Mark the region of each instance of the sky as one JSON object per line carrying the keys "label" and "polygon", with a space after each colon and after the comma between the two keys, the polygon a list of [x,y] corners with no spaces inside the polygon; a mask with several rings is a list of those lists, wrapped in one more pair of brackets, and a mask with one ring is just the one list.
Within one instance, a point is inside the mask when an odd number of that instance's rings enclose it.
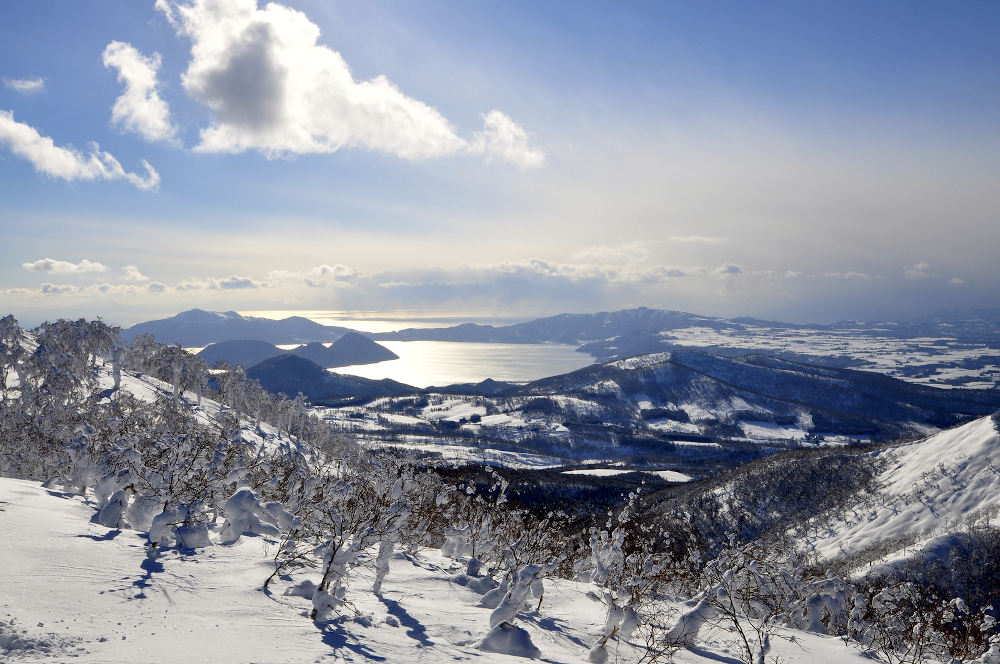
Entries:
{"label": "sky", "polygon": [[0,8],[0,309],[26,321],[88,315],[125,325],[195,307],[218,310],[384,310],[517,317],[647,306],[723,316],[751,315],[797,322],[918,317],[946,306],[1000,307],[1000,5],[994,2],[500,2],[281,0],[96,0],[85,3],[38,0]]}

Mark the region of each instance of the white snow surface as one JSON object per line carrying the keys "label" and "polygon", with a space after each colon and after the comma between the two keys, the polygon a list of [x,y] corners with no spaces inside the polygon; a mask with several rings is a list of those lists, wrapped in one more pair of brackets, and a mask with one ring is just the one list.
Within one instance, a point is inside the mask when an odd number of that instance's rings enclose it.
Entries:
{"label": "white snow surface", "polygon": [[921,540],[962,529],[970,515],[987,508],[1000,506],[1000,473],[992,459],[1000,459],[1000,435],[992,418],[984,417],[916,442],[888,449],[879,454],[889,455],[889,463],[879,476],[885,505],[871,510],[850,521],[843,521],[811,543],[821,556],[831,559],[858,552],[886,538],[914,537]]}
{"label": "white snow surface", "polygon": [[674,482],[689,482],[693,477],[678,471],[670,470],[643,470],[616,468],[585,468],[579,469],[563,471],[563,474],[586,475],[601,477],[614,476],[634,472],[641,472],[656,475],[667,481]]}
{"label": "white snow surface", "polygon": [[[178,662],[331,662],[424,662],[475,661],[484,664],[511,664],[526,660],[477,648],[489,630],[490,609],[478,606],[480,595],[455,581],[465,566],[426,549],[415,559],[396,553],[380,597],[371,593],[372,574],[363,570],[354,576],[348,596],[358,616],[320,627],[307,618],[310,600],[283,592],[307,577],[275,582],[269,594],[261,590],[277,541],[266,537],[243,537],[233,545],[218,545],[192,551],[164,550],[154,559],[147,558],[145,534],[129,530],[111,530],[90,521],[96,509],[82,498],[48,491],[35,482],[1,478],[0,493],[0,661],[70,661],[100,664]],[[546,579],[545,602],[540,613],[526,612],[517,621],[547,662],[581,663],[604,623],[603,606],[589,594],[589,584]],[[772,653],[788,664],[867,662],[857,651],[836,638],[784,630],[774,643]],[[736,651],[732,633],[718,630],[707,632],[695,648],[679,653],[674,661],[684,664],[734,661]],[[625,661],[636,661],[639,655],[626,644],[611,647]]]}

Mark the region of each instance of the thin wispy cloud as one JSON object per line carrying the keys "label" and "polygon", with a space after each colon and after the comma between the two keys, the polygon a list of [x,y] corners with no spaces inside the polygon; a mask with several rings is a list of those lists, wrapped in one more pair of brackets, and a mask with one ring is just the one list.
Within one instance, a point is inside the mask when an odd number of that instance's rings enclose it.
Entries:
{"label": "thin wispy cloud", "polygon": [[159,94],[157,76],[161,63],[161,58],[158,52],[149,57],[144,56],[129,43],[115,41],[108,44],[102,55],[104,67],[117,70],[117,78],[126,87],[112,108],[112,121],[123,130],[134,133],[150,141],[169,141],[174,139],[177,130],[171,122],[169,107]]}
{"label": "thin wispy cloud", "polygon": [[35,77],[23,79],[9,78],[4,77],[3,82],[4,86],[9,89],[24,94],[33,94],[43,91],[45,86],[45,79],[39,77]]}
{"label": "thin wispy cloud", "polygon": [[634,241],[618,245],[602,245],[585,248],[575,253],[573,257],[583,262],[635,262],[648,260],[650,253],[646,242]]}
{"label": "thin wispy cloud", "polygon": [[673,236],[667,239],[667,242],[673,243],[692,244],[707,244],[711,245],[724,243],[728,240],[726,238],[710,236],[690,235],[684,236]]}
{"label": "thin wispy cloud", "polygon": [[432,106],[405,94],[384,75],[358,82],[340,53],[320,43],[320,29],[303,13],[272,1],[260,9],[257,0],[236,0],[226,3],[198,0],[188,4],[159,0],[156,5],[178,32],[191,40],[191,58],[182,80],[185,91],[194,99],[214,112],[214,123],[201,131],[197,151],[233,153],[256,150],[271,156],[333,152],[343,148],[364,148],[415,160],[470,153],[528,168],[544,165],[544,153],[532,144],[529,134],[500,111],[492,110],[484,116],[484,128],[470,139],[462,138],[449,121]]}
{"label": "thin wispy cloud", "polygon": [[83,180],[123,180],[140,189],[151,190],[158,188],[160,178],[156,170],[145,160],[141,160],[145,174],[126,171],[114,156],[100,149],[96,143],[91,143],[89,153],[84,154],[71,147],[57,146],[51,137],[45,136],[28,124],[16,121],[11,111],[0,110],[0,143],[16,155],[30,162],[37,172],[66,181]]}

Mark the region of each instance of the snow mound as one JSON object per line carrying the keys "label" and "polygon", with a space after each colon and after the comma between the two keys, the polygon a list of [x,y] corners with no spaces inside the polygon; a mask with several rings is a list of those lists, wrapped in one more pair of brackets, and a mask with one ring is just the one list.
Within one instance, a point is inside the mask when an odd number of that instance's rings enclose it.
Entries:
{"label": "snow mound", "polygon": [[521,628],[506,622],[501,622],[492,629],[477,646],[480,650],[513,656],[534,659],[541,657],[541,653],[531,640],[529,633]]}
{"label": "snow mound", "polygon": [[888,464],[878,477],[882,486],[880,504],[867,510],[855,519],[840,522],[813,543],[821,556],[831,559],[856,553],[887,539],[906,541],[925,539],[961,529],[971,516],[1000,508],[1000,469],[993,462],[1000,459],[1000,433],[993,417],[984,417],[921,441],[892,448],[882,453],[891,455]]}

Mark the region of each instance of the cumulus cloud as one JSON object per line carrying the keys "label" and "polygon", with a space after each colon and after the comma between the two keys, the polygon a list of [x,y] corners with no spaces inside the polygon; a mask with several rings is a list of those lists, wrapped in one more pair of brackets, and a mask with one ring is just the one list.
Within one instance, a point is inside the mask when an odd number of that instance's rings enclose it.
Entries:
{"label": "cumulus cloud", "polygon": [[41,293],[47,295],[63,295],[75,292],[75,287],[71,285],[60,285],[48,283],[43,283],[40,288]]}
{"label": "cumulus cloud", "polygon": [[141,282],[150,280],[148,279],[150,278],[141,273],[137,266],[133,265],[125,265],[122,269],[124,279],[127,281]]}
{"label": "cumulus cloud", "polygon": [[141,161],[146,173],[142,175],[125,171],[118,160],[109,153],[101,151],[96,143],[91,143],[89,154],[85,155],[72,148],[56,146],[52,138],[42,135],[30,125],[16,121],[12,112],[0,110],[0,145],[4,145],[15,154],[30,162],[36,170],[49,176],[69,181],[80,180],[124,180],[140,189],[151,190],[158,188],[160,180],[158,173],[145,159]]}
{"label": "cumulus cloud", "polygon": [[339,264],[329,265],[324,264],[302,271],[275,270],[268,273],[266,283],[275,285],[282,283],[303,283],[312,288],[337,287],[352,286],[361,277],[361,273],[347,265]]}
{"label": "cumulus cloud", "polygon": [[161,62],[160,54],[155,53],[150,57],[145,57],[129,43],[114,41],[107,45],[103,53],[104,67],[116,69],[118,81],[124,84],[125,88],[114,104],[112,111],[112,119],[115,124],[150,141],[169,141],[175,139],[176,129],[171,122],[168,104],[159,96],[157,75]]}
{"label": "cumulus cloud", "polygon": [[104,264],[84,259],[77,263],[49,258],[45,258],[34,261],[22,263],[22,267],[26,270],[34,272],[57,274],[72,274],[102,272],[106,272],[109,268]]}
{"label": "cumulus cloud", "polygon": [[214,279],[210,280],[210,288],[215,289],[229,290],[248,289],[255,289],[263,287],[261,283],[250,278],[246,277],[231,276],[223,279]]}
{"label": "cumulus cloud", "polygon": [[949,284],[954,285],[961,285],[965,283],[966,282],[962,279],[958,277],[951,277],[948,282]]}
{"label": "cumulus cloud", "polygon": [[42,77],[36,77],[25,79],[13,79],[4,77],[3,82],[5,87],[20,93],[29,94],[40,92],[44,89],[45,81]]}
{"label": "cumulus cloud", "polygon": [[935,276],[937,275],[932,272],[930,264],[926,262],[919,262],[915,264],[905,266],[903,271],[905,279],[923,279]]}
{"label": "cumulus cloud", "polygon": [[357,82],[341,54],[319,43],[320,29],[303,13],[272,1],[260,10],[257,0],[194,0],[189,4],[157,0],[156,6],[176,29],[191,40],[191,59],[181,81],[189,96],[213,110],[214,122],[201,132],[197,151],[235,153],[256,149],[270,156],[292,154],[333,152],[343,147],[362,147],[414,160],[466,153],[482,154],[526,168],[542,166],[545,155],[531,144],[529,135],[502,112],[492,111],[484,116],[484,129],[469,140],[460,137],[447,119],[432,106],[408,96],[384,76]]}

